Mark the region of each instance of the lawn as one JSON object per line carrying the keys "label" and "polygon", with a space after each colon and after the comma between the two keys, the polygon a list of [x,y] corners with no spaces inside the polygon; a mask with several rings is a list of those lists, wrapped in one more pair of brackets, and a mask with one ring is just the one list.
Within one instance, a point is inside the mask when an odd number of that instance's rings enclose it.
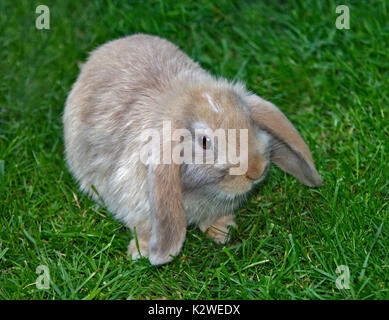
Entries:
{"label": "lawn", "polygon": [[[389,299],[388,130],[389,76],[389,1],[227,1],[155,1],[45,1],[50,10],[50,30],[37,30],[35,8],[42,2],[1,0],[0,8],[0,299]],[[171,40],[213,74],[245,82],[248,88],[279,106],[295,125],[309,146],[324,183],[319,189],[308,188],[274,166],[260,189],[245,207],[236,212],[238,228],[233,230],[231,243],[222,247],[209,240],[196,228],[190,226],[182,252],[172,263],[153,267],[145,258],[132,263],[125,254],[131,234],[106,209],[98,207],[79,191],[65,164],[61,119],[66,97],[79,72],[78,63],[84,61],[92,50],[107,41],[136,32],[152,33]],[[339,14],[335,11],[338,4],[346,4],[350,10],[350,29],[337,29],[334,24]],[[47,266],[51,280],[47,289],[38,289],[36,283],[40,283],[36,270],[39,265]],[[346,276],[349,271],[349,285],[339,289],[335,280],[340,276]]]}

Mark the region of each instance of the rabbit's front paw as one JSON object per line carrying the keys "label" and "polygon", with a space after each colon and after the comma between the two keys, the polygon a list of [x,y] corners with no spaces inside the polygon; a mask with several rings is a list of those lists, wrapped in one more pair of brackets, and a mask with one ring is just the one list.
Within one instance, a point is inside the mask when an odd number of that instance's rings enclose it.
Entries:
{"label": "rabbit's front paw", "polygon": [[204,223],[200,223],[198,227],[202,230],[201,231],[205,232],[207,237],[213,239],[216,243],[223,244],[228,242],[230,237],[228,226],[235,227],[237,226],[234,219],[234,215],[228,215],[220,218],[214,221],[211,225]]}
{"label": "rabbit's front paw", "polygon": [[138,259],[142,257],[148,257],[148,246],[149,242],[144,240],[138,239],[139,251],[138,248],[137,248],[135,239],[132,239],[129,244],[127,253],[131,258],[133,261]]}

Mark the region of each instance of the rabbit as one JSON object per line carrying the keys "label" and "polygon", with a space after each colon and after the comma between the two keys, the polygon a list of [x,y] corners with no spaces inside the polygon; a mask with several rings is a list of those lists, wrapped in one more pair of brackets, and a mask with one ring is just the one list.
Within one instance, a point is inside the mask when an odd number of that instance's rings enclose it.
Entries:
{"label": "rabbit", "polygon": [[[90,54],[67,98],[63,115],[65,154],[68,167],[78,183],[81,190],[97,201],[101,201],[114,216],[131,230],[134,236],[128,247],[128,253],[133,260],[143,256],[148,258],[151,264],[157,265],[169,262],[180,252],[184,242],[188,225],[196,225],[219,244],[228,241],[228,228],[235,225],[234,212],[246,202],[250,193],[265,177],[272,162],[304,184],[313,187],[322,185],[322,180],[314,165],[309,149],[292,124],[276,106],[246,89],[242,83],[215,77],[203,69],[170,41],[156,36],[144,34],[135,34],[105,43]],[[142,132],[149,130],[162,132],[164,123],[169,123],[172,130],[185,129],[188,133],[200,132],[199,138],[189,138],[193,148],[192,155],[201,157],[215,155],[219,140],[203,132],[220,129],[227,131],[234,128],[238,132],[247,132],[247,146],[242,155],[247,163],[247,169],[238,174],[231,174],[231,170],[240,166],[235,162],[193,163],[170,161],[140,161],[142,150],[149,155],[153,148],[159,146],[164,147],[168,142],[177,147],[181,140],[169,137],[158,144],[140,138]]]}

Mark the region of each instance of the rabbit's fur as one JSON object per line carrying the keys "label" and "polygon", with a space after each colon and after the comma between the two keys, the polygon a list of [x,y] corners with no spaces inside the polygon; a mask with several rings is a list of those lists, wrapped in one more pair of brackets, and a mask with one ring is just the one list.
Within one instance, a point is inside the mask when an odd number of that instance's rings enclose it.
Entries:
{"label": "rabbit's fur", "polygon": [[[67,162],[70,170],[78,181],[81,189],[97,200],[101,199],[114,216],[136,233],[141,254],[149,257],[151,263],[158,264],[170,261],[181,249],[188,224],[196,224],[205,232],[219,242],[226,242],[227,226],[235,225],[232,214],[245,200],[253,185],[263,179],[271,161],[309,186],[321,185],[321,179],[316,170],[308,148],[291,123],[274,105],[247,91],[243,85],[215,78],[208,73],[170,42],[155,36],[137,34],[107,43],[94,51],[83,66],[80,74],[67,100],[63,118]],[[183,128],[191,131],[198,129],[248,129],[247,173],[239,175],[230,175],[228,169],[237,165],[232,163],[218,164],[146,164],[140,161],[140,151],[146,142],[140,138],[140,134],[148,129],[162,130],[163,121],[170,121],[173,130]],[[133,239],[129,246],[129,253],[136,259],[139,255]],[[174,146],[178,142],[170,141]]]}

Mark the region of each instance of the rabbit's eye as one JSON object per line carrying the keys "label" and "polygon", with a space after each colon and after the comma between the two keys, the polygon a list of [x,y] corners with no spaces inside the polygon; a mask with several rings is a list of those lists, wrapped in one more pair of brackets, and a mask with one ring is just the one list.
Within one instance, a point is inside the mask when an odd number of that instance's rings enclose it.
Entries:
{"label": "rabbit's eye", "polygon": [[207,150],[211,148],[211,140],[210,138],[206,136],[202,136],[200,139],[200,143],[201,147],[205,150]]}

